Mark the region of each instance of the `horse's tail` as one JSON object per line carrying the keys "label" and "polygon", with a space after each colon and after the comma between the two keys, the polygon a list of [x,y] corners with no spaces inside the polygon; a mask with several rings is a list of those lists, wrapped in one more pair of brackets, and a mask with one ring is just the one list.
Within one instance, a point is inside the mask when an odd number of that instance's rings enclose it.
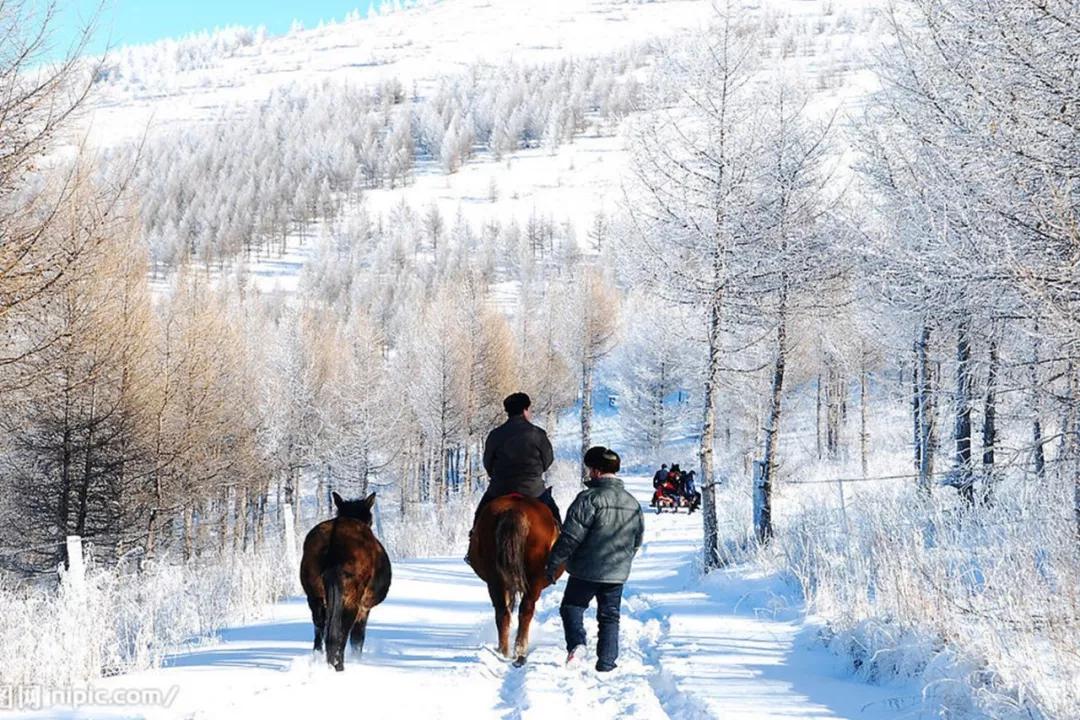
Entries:
{"label": "horse's tail", "polygon": [[345,643],[343,620],[344,605],[342,576],[340,566],[334,565],[323,570],[322,577],[324,589],[326,608],[325,643],[328,660],[334,661],[336,655]]}
{"label": "horse's tail", "polygon": [[525,551],[529,530],[529,521],[524,512],[511,510],[502,514],[497,521],[495,530],[496,552],[495,564],[497,573],[509,597],[509,608],[512,612],[516,607],[518,596],[523,595],[528,591],[528,581],[525,565]]}

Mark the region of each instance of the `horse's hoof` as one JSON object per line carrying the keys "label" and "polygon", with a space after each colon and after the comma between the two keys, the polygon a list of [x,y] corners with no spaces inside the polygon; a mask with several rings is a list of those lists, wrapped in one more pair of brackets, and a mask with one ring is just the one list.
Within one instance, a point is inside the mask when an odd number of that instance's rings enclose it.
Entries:
{"label": "horse's hoof", "polygon": [[334,664],[334,669],[338,672],[342,672],[344,669],[344,664],[343,662],[339,662]]}
{"label": "horse's hoof", "polygon": [[526,663],[526,656],[522,655],[516,658],[513,663],[513,667],[518,668],[523,667]]}

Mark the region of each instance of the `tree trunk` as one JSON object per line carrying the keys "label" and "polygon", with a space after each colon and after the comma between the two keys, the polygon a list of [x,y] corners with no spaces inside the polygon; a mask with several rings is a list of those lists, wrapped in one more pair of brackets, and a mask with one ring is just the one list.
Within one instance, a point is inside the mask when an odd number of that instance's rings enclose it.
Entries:
{"label": "tree trunk", "polygon": [[226,487],[221,489],[220,494],[217,500],[218,510],[218,548],[220,556],[224,556],[230,545],[230,534],[232,530],[230,527],[230,509],[232,504],[230,501],[230,489]]}
{"label": "tree trunk", "polygon": [[822,432],[822,377],[820,371],[816,378],[816,402],[815,425],[816,454],[819,461],[823,455]]}
{"label": "tree trunk", "polygon": [[266,511],[268,503],[269,488],[268,483],[264,488],[258,500],[258,506],[256,515],[255,530],[255,546],[262,547],[265,541],[266,519]]}
{"label": "tree trunk", "polygon": [[322,512],[323,503],[329,495],[328,489],[327,488],[328,478],[324,468],[321,472],[318,472],[318,476],[316,488],[316,499],[315,506],[317,515]]}
{"label": "tree trunk", "polygon": [[826,423],[825,434],[826,451],[829,459],[834,460],[838,459],[839,455],[841,427],[844,413],[844,382],[839,369],[834,359],[830,359],[827,365],[825,392]]}
{"label": "tree trunk", "polygon": [[928,498],[932,492],[933,458],[934,454],[933,439],[933,417],[934,409],[932,403],[930,369],[928,356],[931,332],[928,324],[923,324],[916,346],[918,385],[917,410],[918,414],[919,466],[918,490],[921,496]]}
{"label": "tree trunk", "polygon": [[[67,535],[71,534],[69,521],[72,477],[72,433],[70,421],[70,391],[65,391],[65,401],[62,436],[61,461],[60,475],[61,481],[57,509],[57,526],[59,530],[58,536],[61,540]],[[62,549],[65,565],[68,561],[66,545]]]}
{"label": "tree trunk", "polygon": [[661,358],[660,365],[660,374],[658,384],[652,398],[653,406],[653,436],[650,440],[650,446],[653,452],[654,456],[658,456],[663,447],[666,430],[664,412],[664,399],[668,389],[668,371],[666,359]]}
{"label": "tree trunk", "polygon": [[704,534],[703,543],[704,565],[706,570],[718,567],[719,561],[713,448],[715,436],[715,393],[720,364],[720,345],[721,311],[719,298],[715,298],[710,306],[708,332],[708,347],[709,355],[703,387],[703,415],[699,451],[701,474],[702,509]]}
{"label": "tree trunk", "polygon": [[474,490],[473,457],[472,452],[474,441],[470,439],[465,446],[463,462],[465,476],[464,480],[464,484],[467,494],[471,494]]}
{"label": "tree trunk", "polygon": [[290,443],[285,456],[288,466],[285,476],[284,489],[284,502],[292,504],[295,508],[296,503],[295,470],[293,466],[293,452],[292,443]]}
{"label": "tree trunk", "polygon": [[955,475],[954,482],[963,499],[970,505],[974,502],[973,480],[971,462],[971,436],[972,432],[971,421],[971,353],[966,320],[957,327],[955,410],[954,438],[955,446]]}
{"label": "tree trunk", "polygon": [[868,444],[869,438],[867,422],[867,416],[868,404],[867,399],[868,383],[865,344],[860,355],[861,360],[860,369],[860,462],[862,478],[868,477]]}
{"label": "tree trunk", "polygon": [[249,492],[245,489],[236,491],[235,500],[234,523],[234,551],[241,552],[246,549],[247,543],[247,525]]}
{"label": "tree trunk", "polygon": [[[594,371],[593,362],[588,348],[586,348],[582,368],[582,404],[580,417],[581,429],[581,457],[583,457],[591,445],[591,429],[593,409],[592,397],[593,391],[593,379]],[[588,480],[588,470],[581,464],[581,479],[583,483]]]}
{"label": "tree trunk", "polygon": [[1042,394],[1039,381],[1041,357],[1041,343],[1039,335],[1040,330],[1037,318],[1034,323],[1032,350],[1032,358],[1030,374],[1032,421],[1033,454],[1034,470],[1039,483],[1045,484],[1045,454],[1043,434],[1041,423],[1041,398]]}
{"label": "tree trunk", "polygon": [[411,469],[410,462],[406,461],[403,465],[402,479],[399,484],[399,517],[404,519],[406,508],[408,492],[407,488],[409,483],[409,478],[411,474]]}
{"label": "tree trunk", "polygon": [[921,413],[923,404],[921,400],[920,387],[920,343],[917,339],[912,346],[914,356],[911,393],[913,444],[914,454],[913,458],[915,471],[920,472],[923,452],[922,447],[922,420]]}
{"label": "tree trunk", "polygon": [[95,456],[94,452],[95,432],[97,421],[96,410],[97,384],[92,382],[90,389],[89,402],[89,415],[87,419],[83,469],[78,495],[78,501],[76,512],[75,534],[84,537],[86,536],[86,524],[88,512],[88,503],[93,472]]}
{"label": "tree trunk", "polygon": [[1070,361],[1067,366],[1067,393],[1062,423],[1063,464],[1062,473],[1071,474],[1073,485],[1073,507],[1077,538],[1080,542],[1080,419],[1077,412],[1076,400],[1080,384],[1074,364]]}
{"label": "tree trunk", "polygon": [[302,470],[295,470],[293,474],[293,506],[292,504],[295,527],[301,527],[301,522],[302,498],[301,487]]}
{"label": "tree trunk", "polygon": [[776,356],[769,402],[769,410],[765,434],[764,457],[760,490],[759,526],[757,530],[759,542],[765,543],[772,537],[771,506],[773,483],[776,477],[778,464],[777,459],[780,423],[782,415],[782,400],[787,348],[786,327],[786,293],[782,291],[777,332]]}
{"label": "tree trunk", "polygon": [[184,528],[183,549],[185,561],[190,560],[194,554],[194,526],[193,509],[189,504],[183,510],[183,524]]}
{"label": "tree trunk", "polygon": [[995,459],[995,447],[997,440],[996,409],[996,396],[999,359],[996,328],[992,328],[988,354],[989,358],[986,392],[984,399],[984,409],[982,431],[982,447],[983,483],[982,500],[987,503],[992,499]]}

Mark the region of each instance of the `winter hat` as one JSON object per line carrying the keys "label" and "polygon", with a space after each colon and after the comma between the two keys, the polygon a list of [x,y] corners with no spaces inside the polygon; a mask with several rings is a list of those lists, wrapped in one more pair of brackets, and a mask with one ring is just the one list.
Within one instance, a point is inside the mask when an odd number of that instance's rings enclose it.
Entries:
{"label": "winter hat", "polygon": [[613,450],[602,446],[594,446],[585,453],[584,460],[584,464],[588,467],[604,473],[614,474],[620,470],[621,462],[619,455]]}
{"label": "winter hat", "polygon": [[505,398],[503,402],[504,409],[510,417],[520,415],[531,406],[531,399],[526,393],[518,392],[510,395]]}

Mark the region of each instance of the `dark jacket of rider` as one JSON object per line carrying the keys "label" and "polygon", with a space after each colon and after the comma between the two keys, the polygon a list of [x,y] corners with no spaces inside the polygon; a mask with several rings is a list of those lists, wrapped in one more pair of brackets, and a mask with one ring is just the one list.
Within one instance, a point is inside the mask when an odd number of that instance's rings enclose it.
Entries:
{"label": "dark jacket of rider", "polygon": [[515,415],[489,433],[485,443],[483,462],[486,471],[491,479],[487,495],[494,497],[514,493],[538,498],[545,490],[543,474],[553,463],[554,455],[552,446],[544,430],[532,424],[522,415]]}

